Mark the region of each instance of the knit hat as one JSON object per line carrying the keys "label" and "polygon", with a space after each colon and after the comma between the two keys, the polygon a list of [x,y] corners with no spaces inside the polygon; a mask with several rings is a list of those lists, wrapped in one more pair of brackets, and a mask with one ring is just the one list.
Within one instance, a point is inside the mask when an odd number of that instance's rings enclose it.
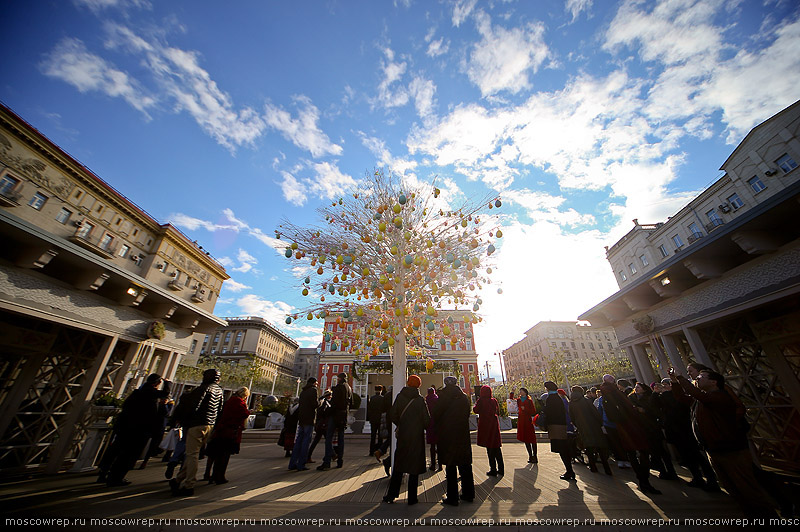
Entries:
{"label": "knit hat", "polygon": [[407,386],[415,388],[419,388],[421,385],[421,379],[419,376],[415,375],[410,375],[408,378],[407,382]]}

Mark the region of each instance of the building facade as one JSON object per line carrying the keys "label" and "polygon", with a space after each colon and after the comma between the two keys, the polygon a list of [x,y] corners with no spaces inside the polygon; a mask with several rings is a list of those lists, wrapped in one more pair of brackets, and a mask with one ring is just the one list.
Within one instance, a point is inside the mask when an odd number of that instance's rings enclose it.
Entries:
{"label": "building facade", "polygon": [[800,193],[800,101],[754,128],[721,166],[724,175],[663,224],[641,225],[634,219],[634,228],[606,252],[621,289],[579,317],[594,324],[613,326],[636,371],[637,378],[645,383],[664,376],[671,365],[684,373],[688,361],[697,361],[718,370],[747,406],[751,427],[750,438],[761,464],[779,469],[800,472],[800,225],[796,222]]}
{"label": "building facade", "polygon": [[[479,382],[479,371],[473,333],[473,316],[470,312],[454,310],[440,310],[434,325],[434,330],[410,339],[407,352],[409,372],[418,374],[422,380],[421,390],[431,386],[442,387],[445,376],[456,376],[464,392],[470,395],[473,384]],[[365,399],[373,387],[379,384],[388,387],[392,385],[392,366],[390,353],[379,352],[371,355],[367,361],[352,352],[352,347],[365,337],[367,324],[353,317],[343,318],[342,314],[330,314],[325,320],[322,342],[317,371],[321,389],[331,386],[336,381],[332,378],[342,372],[351,376],[350,382],[355,392]]]}
{"label": "building facade", "polygon": [[531,377],[545,377],[549,367],[557,359],[566,363],[592,359],[600,360],[618,358],[620,352],[615,332],[612,326],[599,327],[572,321],[541,321],[525,332],[525,337],[502,352],[507,376],[511,382]]}
{"label": "building facade", "polygon": [[298,348],[295,354],[295,358],[294,373],[305,383],[309,377],[316,377],[319,375],[319,365],[320,355],[317,348]]}
{"label": "building facade", "polygon": [[269,380],[294,380],[296,376],[294,368],[296,352],[299,346],[297,342],[263,318],[254,316],[225,318],[227,325],[207,334],[194,346],[195,350],[199,349],[199,356],[216,358],[229,361],[237,361],[242,364],[249,364],[254,360],[259,375]]}
{"label": "building facade", "polygon": [[0,471],[9,473],[40,469],[53,473],[80,454],[90,419],[88,412],[92,399],[105,391],[123,395],[140,385],[146,375],[154,371],[170,379],[188,350],[194,332],[213,329],[225,322],[212,314],[223,281],[229,278],[222,266],[176,228],[158,222],[4,106],[0,109],[0,285]]}

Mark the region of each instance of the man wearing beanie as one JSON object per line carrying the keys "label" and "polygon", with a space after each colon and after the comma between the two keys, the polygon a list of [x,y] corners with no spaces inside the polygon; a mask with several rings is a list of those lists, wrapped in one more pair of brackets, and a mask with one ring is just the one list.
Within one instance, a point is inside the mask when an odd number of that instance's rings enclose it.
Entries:
{"label": "man wearing beanie", "polygon": [[397,396],[390,410],[390,419],[397,427],[397,443],[389,486],[383,502],[392,503],[398,497],[403,474],[409,473],[407,499],[407,503],[412,506],[418,502],[417,495],[419,476],[426,471],[426,457],[425,428],[430,424],[430,416],[425,401],[420,394],[421,378],[416,375],[410,375],[407,381],[407,386],[403,388]]}
{"label": "man wearing beanie", "polygon": [[347,375],[339,372],[337,385],[332,390],[331,407],[328,419],[326,437],[324,462],[316,469],[323,471],[330,469],[330,465],[334,452],[332,444],[334,433],[338,433],[338,443],[336,452],[337,458],[337,468],[343,467],[344,438],[344,432],[346,428],[348,412],[352,405],[352,390],[347,382]]}

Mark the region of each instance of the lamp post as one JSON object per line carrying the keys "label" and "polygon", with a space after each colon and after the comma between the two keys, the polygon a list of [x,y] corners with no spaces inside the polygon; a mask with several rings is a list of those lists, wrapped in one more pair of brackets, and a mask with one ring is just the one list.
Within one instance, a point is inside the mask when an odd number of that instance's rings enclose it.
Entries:
{"label": "lamp post", "polygon": [[323,378],[323,388],[327,388],[328,384],[327,379],[327,375],[329,367],[327,363],[323,366],[322,380]]}
{"label": "lamp post", "polygon": [[299,397],[299,390],[301,382],[301,378],[298,377],[296,381],[297,383],[296,396]]}
{"label": "lamp post", "polygon": [[271,394],[269,394],[274,396],[274,390],[276,381],[278,376],[278,372],[277,367],[274,371],[274,377],[271,390]]}

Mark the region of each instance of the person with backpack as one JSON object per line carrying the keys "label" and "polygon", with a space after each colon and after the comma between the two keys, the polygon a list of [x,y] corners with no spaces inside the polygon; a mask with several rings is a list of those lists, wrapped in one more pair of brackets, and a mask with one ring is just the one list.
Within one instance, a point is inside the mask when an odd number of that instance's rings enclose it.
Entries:
{"label": "person with backpack", "polygon": [[171,491],[173,495],[193,496],[198,468],[200,452],[208,439],[223,405],[223,392],[218,383],[220,379],[220,371],[215,368],[210,368],[204,371],[202,384],[181,398],[181,403],[186,402],[186,404],[177,406],[178,419],[186,434],[186,453],[184,462],[176,478],[169,481]]}

